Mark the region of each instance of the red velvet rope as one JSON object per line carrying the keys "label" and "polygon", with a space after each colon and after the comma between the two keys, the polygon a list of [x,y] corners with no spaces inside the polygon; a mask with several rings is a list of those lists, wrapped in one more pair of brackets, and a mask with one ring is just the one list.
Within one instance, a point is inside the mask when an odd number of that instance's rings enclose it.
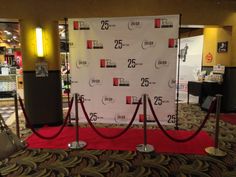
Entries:
{"label": "red velvet rope", "polygon": [[209,118],[209,116],[213,109],[215,105],[216,101],[215,99],[213,102],[212,102],[207,114],[204,119],[201,125],[198,129],[197,131],[196,131],[190,136],[184,139],[179,139],[175,138],[168,134],[166,130],[163,127],[159,121],[156,115],[151,102],[150,98],[148,98],[149,105],[152,113],[158,125],[164,134],[166,136],[173,141],[182,143],[185,142],[186,142],[192,139],[201,131],[204,126],[206,122]]}
{"label": "red velvet rope", "polygon": [[52,139],[56,138],[62,131],[64,128],[68,120],[72,107],[74,98],[72,97],[71,101],[70,102],[70,106],[65,119],[62,126],[61,127],[58,132],[53,135],[54,136],[47,137],[38,133],[33,127],[26,113],[26,111],[24,107],[23,102],[20,96],[19,95],[19,100],[21,107],[23,111],[23,113],[27,122],[27,123],[30,127],[30,128],[34,134],[40,138],[49,140]]}
{"label": "red velvet rope", "polygon": [[134,122],[136,116],[141,103],[141,97],[137,105],[136,109],[130,122],[127,127],[116,135],[110,136],[104,135],[98,131],[91,121],[90,120],[85,108],[83,102],[81,98],[80,100],[81,106],[84,114],[89,124],[94,131],[100,136],[106,139],[114,139],[121,136],[122,135],[130,128],[133,123],[133,120]]}

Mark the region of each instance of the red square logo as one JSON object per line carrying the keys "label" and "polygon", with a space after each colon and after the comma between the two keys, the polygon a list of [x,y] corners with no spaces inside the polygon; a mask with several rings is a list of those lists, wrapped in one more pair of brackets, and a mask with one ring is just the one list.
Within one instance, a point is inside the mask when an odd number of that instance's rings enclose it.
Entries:
{"label": "red square logo", "polygon": [[105,61],[106,63],[105,59],[100,59],[100,66],[101,68],[105,68],[106,64]]}
{"label": "red square logo", "polygon": [[74,30],[78,30],[79,29],[79,25],[78,21],[74,21],[73,24],[73,26]]}
{"label": "red square logo", "polygon": [[168,46],[170,48],[174,48],[175,44],[175,39],[169,39]]}
{"label": "red square logo", "polygon": [[155,28],[160,28],[161,26],[161,19],[155,19]]}
{"label": "red square logo", "polygon": [[87,49],[92,49],[93,47],[93,41],[91,40],[87,40]]}
{"label": "red square logo", "polygon": [[132,97],[130,96],[126,96],[126,104],[131,104],[132,102]]}
{"label": "red square logo", "polygon": [[139,122],[144,122],[144,114],[139,114]]}
{"label": "red square logo", "polygon": [[119,85],[119,81],[118,78],[113,78],[113,86],[118,86]]}

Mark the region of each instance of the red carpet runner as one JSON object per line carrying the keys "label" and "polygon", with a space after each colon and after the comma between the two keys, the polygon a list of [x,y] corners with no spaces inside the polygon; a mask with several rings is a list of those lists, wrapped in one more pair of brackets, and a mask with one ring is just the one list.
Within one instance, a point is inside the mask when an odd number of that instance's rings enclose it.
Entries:
{"label": "red carpet runner", "polygon": [[[205,154],[204,150],[206,147],[213,146],[213,141],[209,135],[205,132],[201,132],[192,140],[188,142],[184,143],[177,143],[170,140],[159,130],[147,130],[148,143],[154,145],[156,152],[176,153],[191,154]],[[80,128],[80,139],[87,142],[86,149],[111,150],[127,150],[136,151],[136,144],[143,144],[143,129],[128,129],[127,133],[116,139],[112,140],[103,139],[99,136],[90,128]],[[29,148],[37,148],[60,149],[68,149],[68,143],[75,140],[75,127],[65,127],[62,133],[56,139],[50,140],[44,140],[39,138],[33,134],[27,139],[28,145],[29,143]],[[187,131],[181,130],[177,131],[171,130],[167,132],[177,138],[184,138],[192,134],[192,131]],[[98,130],[102,133],[110,136],[116,134],[123,129],[117,128],[99,128]],[[47,136],[53,135],[57,130],[58,132],[58,127],[46,127],[39,130],[39,134],[40,133]]]}

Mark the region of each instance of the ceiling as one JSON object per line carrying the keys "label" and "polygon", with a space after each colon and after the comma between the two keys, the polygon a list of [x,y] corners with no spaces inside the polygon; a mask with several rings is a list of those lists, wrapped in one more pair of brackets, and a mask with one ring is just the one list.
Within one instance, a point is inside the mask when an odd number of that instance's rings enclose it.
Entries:
{"label": "ceiling", "polygon": [[[6,45],[11,48],[20,48],[20,26],[18,22],[1,22],[0,20],[0,46],[6,46]],[[60,39],[65,39],[65,25],[61,25],[60,23],[59,28],[59,33]]]}
{"label": "ceiling", "polygon": [[20,46],[20,38],[19,27],[19,23],[15,22],[0,22],[0,46],[4,45],[8,45],[11,48],[19,48]]}
{"label": "ceiling", "polygon": [[[20,48],[20,26],[18,22],[8,22],[0,21],[0,46],[4,46],[6,45],[11,48]],[[202,30],[203,27],[193,26],[195,27],[188,27],[182,26],[180,30],[180,34],[187,34],[189,35],[193,33],[197,30],[200,29]],[[65,24],[61,24],[63,23],[59,24],[59,34],[61,41],[64,41],[66,36],[65,35]]]}

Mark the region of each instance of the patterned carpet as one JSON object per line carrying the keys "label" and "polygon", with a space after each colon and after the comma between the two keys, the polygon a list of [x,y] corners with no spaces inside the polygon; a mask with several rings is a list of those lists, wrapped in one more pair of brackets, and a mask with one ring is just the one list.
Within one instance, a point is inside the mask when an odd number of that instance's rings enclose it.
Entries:
{"label": "patterned carpet", "polygon": [[15,111],[15,107],[14,106],[10,106],[4,105],[0,107],[0,113],[4,119],[6,121]]}
{"label": "patterned carpet", "polygon": [[[193,155],[171,154],[159,154],[155,153],[147,154],[143,154],[138,152],[120,151],[83,150],[64,150],[28,149],[22,150],[14,154],[8,158],[0,162],[0,172],[2,176],[13,177],[13,176],[22,177],[90,177],[173,177],[236,177],[236,126],[222,121],[220,123],[220,135],[219,139],[221,149],[227,152],[227,156],[222,158],[209,156],[210,155]],[[201,111],[197,105],[191,104],[180,104],[179,121],[180,125],[180,129],[191,129],[196,130],[199,126],[206,113]],[[215,122],[214,115],[211,115],[212,117],[203,128],[213,136]],[[29,135],[30,131],[24,128],[24,122],[21,115],[21,132],[23,137]],[[148,128],[156,128],[155,126],[151,126]],[[169,129],[173,129],[173,127],[165,127]],[[14,130],[14,125],[10,127]]]}

